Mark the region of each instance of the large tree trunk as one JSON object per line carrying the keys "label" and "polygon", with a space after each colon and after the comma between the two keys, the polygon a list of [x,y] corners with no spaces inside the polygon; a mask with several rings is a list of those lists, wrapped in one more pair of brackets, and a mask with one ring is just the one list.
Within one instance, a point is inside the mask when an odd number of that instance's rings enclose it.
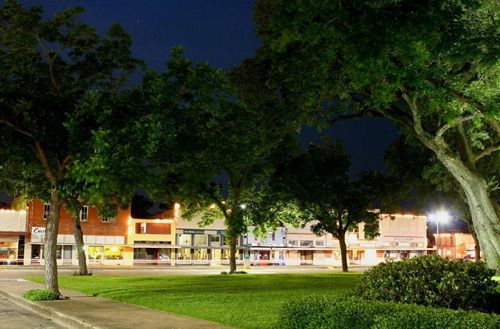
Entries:
{"label": "large tree trunk", "polygon": [[84,246],[83,232],[81,226],[80,219],[79,215],[73,215],[74,227],[74,236],[77,250],[78,258],[79,271],[79,275],[88,275],[87,261],[85,253]]}
{"label": "large tree trunk", "polygon": [[449,155],[444,152],[436,152],[439,159],[455,178],[464,190],[472,219],[474,228],[482,251],[488,267],[500,272],[500,217],[497,211],[498,206],[494,200],[490,197],[488,186],[484,178],[476,171],[466,166],[461,160]]}
{"label": "large tree trunk", "polygon": [[470,234],[471,234],[474,240],[475,246],[475,261],[477,262],[481,260],[481,251],[479,241],[477,236],[474,230],[472,230],[474,229],[470,230]]}
{"label": "large tree trunk", "polygon": [[236,272],[236,253],[237,241],[238,237],[236,236],[234,237],[230,237],[230,260],[229,258],[230,264],[230,269],[229,273],[232,274]]}
{"label": "large tree trunk", "polygon": [[58,284],[57,259],[57,240],[61,203],[57,189],[53,189],[51,192],[50,203],[50,211],[47,220],[47,224],[45,234],[44,248],[45,268],[45,287],[53,292],[58,296],[60,295]]}
{"label": "large tree trunk", "polygon": [[345,239],[345,235],[339,235],[338,239],[339,241],[341,256],[342,271],[344,272],[348,272],[347,250]]}

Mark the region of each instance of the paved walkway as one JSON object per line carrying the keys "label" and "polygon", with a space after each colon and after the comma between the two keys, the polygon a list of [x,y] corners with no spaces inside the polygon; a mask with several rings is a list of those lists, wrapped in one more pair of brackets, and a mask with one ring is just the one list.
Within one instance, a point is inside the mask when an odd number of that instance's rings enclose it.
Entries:
{"label": "paved walkway", "polygon": [[[215,323],[148,309],[103,298],[87,296],[73,291],[61,290],[62,295],[69,297],[67,300],[32,302],[21,297],[26,291],[36,288],[42,288],[42,285],[28,281],[20,280],[1,280],[0,285],[0,295],[5,298],[27,309],[68,328],[89,329],[188,329],[229,329]],[[50,328],[40,326],[36,328]]]}
{"label": "paved walkway", "polygon": [[52,321],[24,308],[1,296],[0,297],[0,329],[11,329],[15,328],[30,329],[64,329],[64,327],[57,324]]}

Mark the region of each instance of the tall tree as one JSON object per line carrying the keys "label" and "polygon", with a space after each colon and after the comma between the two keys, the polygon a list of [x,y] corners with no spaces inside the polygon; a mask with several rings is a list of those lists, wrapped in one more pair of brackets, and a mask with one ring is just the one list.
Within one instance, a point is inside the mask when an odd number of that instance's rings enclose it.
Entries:
{"label": "tall tree", "polygon": [[[36,184],[30,191],[38,191],[36,196],[49,201],[51,211],[48,217],[44,244],[45,266],[45,283],[47,288],[60,295],[58,286],[56,256],[57,236],[61,206],[65,200],[64,187],[75,160],[91,150],[95,131],[105,118],[110,118],[110,113],[97,108],[90,112],[84,104],[98,97],[109,99],[117,95],[127,80],[128,75],[135,70],[138,63],[130,54],[131,37],[118,25],[112,25],[104,37],[100,37],[93,28],[79,22],[78,16],[83,10],[79,8],[71,8],[57,14],[52,19],[44,19],[42,9],[38,7],[24,8],[18,1],[8,0],[0,9],[0,123],[3,127],[0,131],[1,149],[11,150],[1,162],[11,164],[16,160],[37,172],[42,172],[44,179],[31,182],[13,181],[14,185]],[[13,166],[3,166],[6,171]]]}
{"label": "tall tree", "polygon": [[367,210],[378,195],[379,186],[373,185],[377,180],[376,175],[365,173],[360,181],[352,182],[349,177],[349,172],[350,161],[339,142],[334,143],[326,139],[324,145],[310,145],[308,150],[292,158],[278,167],[270,179],[269,183],[261,191],[260,196],[254,204],[252,208],[256,210],[253,215],[257,217],[269,217],[294,224],[300,224],[313,223],[311,230],[317,234],[329,233],[338,240],[340,248],[342,268],[344,272],[348,270],[346,235],[348,231],[357,229],[359,223],[364,223],[364,229],[367,237],[375,237],[378,233],[378,214]]}
{"label": "tall tree", "polygon": [[358,1],[317,0],[305,1],[261,0],[256,3],[255,20],[263,45],[254,61],[270,63],[265,85],[274,87],[290,104],[290,110],[310,120],[321,118],[327,120],[365,116],[383,116],[393,121],[407,134],[413,136],[431,151],[456,180],[465,193],[476,232],[489,267],[500,270],[500,211],[497,200],[492,197],[491,190],[498,178],[498,169],[486,177],[477,167],[489,157],[499,157],[500,141],[499,107],[500,93],[500,24],[498,17],[500,4],[497,0],[433,1],[417,2],[408,0]]}
{"label": "tall tree", "polygon": [[165,73],[152,73],[145,79],[144,86],[148,106],[153,107],[152,125],[150,141],[155,151],[151,159],[157,168],[163,184],[155,184],[168,189],[162,193],[172,194],[183,207],[183,216],[188,218],[201,213],[205,224],[217,218],[224,218],[226,227],[226,239],[230,248],[230,273],[236,272],[236,257],[238,237],[246,232],[247,224],[244,217],[245,207],[249,194],[266,174],[269,168],[267,159],[280,142],[286,130],[282,130],[270,116],[270,112],[244,104],[236,98],[223,71],[204,64],[194,64],[182,57],[182,49],[174,49]]}
{"label": "tall tree", "polygon": [[[438,195],[448,203],[450,207],[457,216],[455,217],[466,223],[467,227],[475,242],[475,253],[476,261],[480,261],[480,245],[478,241],[477,235],[474,230],[472,219],[467,202],[467,198],[462,188],[453,177],[436,158],[434,154],[416,141],[406,138],[401,137],[394,143],[390,147],[386,153],[385,160],[388,167],[393,187],[388,194],[389,198],[407,200],[410,198],[419,201],[419,207],[423,207],[423,203],[431,199],[435,199]],[[486,176],[500,165],[499,159],[491,157],[482,162],[478,169]],[[492,197],[498,199],[499,188],[492,188]],[[498,163],[492,163],[495,159]]]}

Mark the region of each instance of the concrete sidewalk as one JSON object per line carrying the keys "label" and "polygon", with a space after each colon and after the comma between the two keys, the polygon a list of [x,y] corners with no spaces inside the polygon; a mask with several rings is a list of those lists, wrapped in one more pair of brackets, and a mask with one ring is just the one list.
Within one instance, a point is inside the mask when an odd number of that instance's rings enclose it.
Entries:
{"label": "concrete sidewalk", "polygon": [[31,289],[43,288],[42,284],[21,280],[14,280],[10,281],[0,281],[0,294],[7,299],[59,324],[69,328],[88,329],[170,329],[229,329],[215,323],[153,310],[142,307],[110,300],[104,298],[87,296],[73,291],[61,290],[62,295],[70,298],[66,300],[33,302],[27,300],[22,297],[25,292]]}

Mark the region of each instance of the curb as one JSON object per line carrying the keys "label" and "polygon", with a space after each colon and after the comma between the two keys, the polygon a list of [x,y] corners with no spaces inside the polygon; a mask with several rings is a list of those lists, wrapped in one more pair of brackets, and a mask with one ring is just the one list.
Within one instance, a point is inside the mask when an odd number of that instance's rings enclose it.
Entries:
{"label": "curb", "polygon": [[15,295],[2,290],[0,290],[0,295],[1,295],[18,305],[35,313],[38,315],[51,320],[60,325],[74,329],[106,329],[106,328],[97,326],[75,317],[65,314],[53,309],[54,308],[44,305],[43,306],[43,302],[34,302]]}

